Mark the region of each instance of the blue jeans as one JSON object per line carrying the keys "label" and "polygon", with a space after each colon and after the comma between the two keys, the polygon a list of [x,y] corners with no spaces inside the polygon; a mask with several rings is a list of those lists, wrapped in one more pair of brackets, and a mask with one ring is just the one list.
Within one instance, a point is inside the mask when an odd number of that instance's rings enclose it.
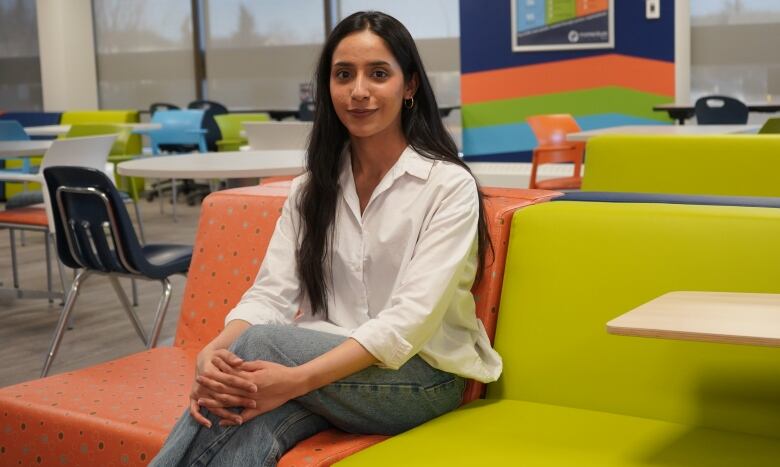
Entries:
{"label": "blue jeans", "polygon": [[[212,428],[201,427],[186,411],[176,424],[161,450],[150,465],[157,466],[219,466],[252,465],[275,466],[281,456],[298,442],[332,426],[351,433],[393,435],[410,429],[459,406],[465,383],[462,378],[433,368],[416,355],[398,370],[386,370],[373,366],[286,403],[239,426],[219,427],[218,418],[204,410],[205,415],[212,421]],[[245,360],[266,360],[289,366],[296,366],[311,360],[342,343],[346,337],[290,326],[260,325],[249,328],[236,341],[230,350]]]}

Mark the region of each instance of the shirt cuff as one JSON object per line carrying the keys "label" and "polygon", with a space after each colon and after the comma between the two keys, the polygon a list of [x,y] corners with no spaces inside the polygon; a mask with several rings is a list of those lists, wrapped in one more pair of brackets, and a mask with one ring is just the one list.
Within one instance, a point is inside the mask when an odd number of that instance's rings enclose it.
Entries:
{"label": "shirt cuff", "polygon": [[248,322],[252,325],[265,324],[291,324],[290,320],[286,319],[284,315],[280,312],[257,303],[240,303],[230,311],[225,318],[225,325],[234,320],[239,319]]}
{"label": "shirt cuff", "polygon": [[354,331],[350,337],[357,341],[380,362],[380,367],[396,370],[400,368],[411,356],[413,346],[396,331],[390,326],[377,319],[371,319],[363,324]]}

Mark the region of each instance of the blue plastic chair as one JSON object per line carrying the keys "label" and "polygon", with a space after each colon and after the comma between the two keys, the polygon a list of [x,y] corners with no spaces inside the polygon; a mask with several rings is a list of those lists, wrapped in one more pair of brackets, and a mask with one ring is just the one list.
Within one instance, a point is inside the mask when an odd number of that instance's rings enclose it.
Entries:
{"label": "blue plastic chair", "polygon": [[152,117],[152,123],[160,124],[163,128],[151,130],[137,131],[135,132],[146,134],[151,138],[152,154],[158,155],[164,152],[189,152],[194,149],[207,153],[206,130],[201,127],[205,112],[201,110],[161,110],[154,113]]}
{"label": "blue plastic chair", "polygon": [[[148,135],[151,140],[152,155],[158,155],[165,153],[184,153],[196,150],[200,152],[207,152],[206,130],[202,126],[205,110],[158,110],[152,117],[152,123],[160,124],[163,128],[150,130],[135,130],[135,132]],[[176,181],[172,179],[171,186],[173,204],[172,211],[174,221],[176,221]],[[163,211],[162,196],[163,186],[159,183],[152,185],[160,198],[160,210]]]}
{"label": "blue plastic chair", "polygon": [[698,124],[747,124],[749,109],[744,103],[737,99],[727,96],[712,95],[699,98],[696,102],[694,108]]}
{"label": "blue plastic chair", "polygon": [[[83,282],[91,275],[98,274],[108,276],[113,287],[140,338],[148,348],[153,348],[157,343],[171,295],[170,275],[187,274],[192,256],[192,246],[171,244],[140,244],[123,201],[113,182],[102,172],[93,168],[66,166],[44,168],[43,173],[51,201],[58,255],[64,265],[79,270],[67,296],[41,376],[46,376],[57,351],[63,334]],[[119,282],[117,277],[160,281],[163,289],[155,317],[151,335],[148,339]]]}
{"label": "blue plastic chair", "polygon": [[[18,121],[10,120],[0,121],[0,141],[25,141],[30,140],[22,125]],[[22,167],[17,169],[3,169],[2,172],[12,172],[33,173],[30,158],[24,157],[26,158],[14,159],[8,159],[11,160],[20,160],[22,163]]]}

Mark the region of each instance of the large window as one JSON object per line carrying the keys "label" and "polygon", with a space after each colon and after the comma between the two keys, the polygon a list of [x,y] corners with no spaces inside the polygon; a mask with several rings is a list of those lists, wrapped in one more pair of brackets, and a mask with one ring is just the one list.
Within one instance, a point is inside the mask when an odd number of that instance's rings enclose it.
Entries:
{"label": "large window", "polygon": [[23,0],[0,0],[0,110],[42,110],[42,96],[35,1]]}
{"label": "large window", "polygon": [[780,65],[778,49],[780,42],[780,0],[691,0],[691,98],[695,99],[705,94],[722,94],[734,96],[748,102],[763,102],[769,100],[780,100]]}
{"label": "large window", "polygon": [[204,4],[207,92],[209,98],[224,103],[230,108],[260,107],[270,109],[297,109],[300,102],[299,92],[302,84],[311,82],[317,59],[325,36],[324,9],[322,0],[205,0]]}
{"label": "large window", "polygon": [[147,108],[152,102],[169,102],[182,106],[195,99],[196,89],[194,65],[191,0],[93,0],[100,108]]}
{"label": "large window", "polygon": [[[332,12],[332,20],[336,22],[357,10],[381,10],[395,16],[407,26],[417,42],[440,105],[453,106],[460,103],[459,46],[459,0],[328,0],[146,0],[93,0],[100,102],[102,108],[146,108],[151,102],[169,102],[182,105],[195,98],[199,89],[206,98],[223,103],[230,109],[298,109],[301,93],[311,83],[317,60],[326,36],[326,11]],[[192,5],[197,9],[194,16],[201,19],[194,29]],[[205,76],[205,86],[195,81]],[[457,112],[450,117],[454,121],[459,119]],[[200,44],[195,49],[193,36]]]}

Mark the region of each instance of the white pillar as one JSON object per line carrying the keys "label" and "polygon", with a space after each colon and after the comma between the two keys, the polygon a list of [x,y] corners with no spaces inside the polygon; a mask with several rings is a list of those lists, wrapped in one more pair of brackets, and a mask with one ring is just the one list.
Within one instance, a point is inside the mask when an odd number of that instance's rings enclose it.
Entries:
{"label": "white pillar", "polygon": [[675,31],[674,35],[675,45],[675,101],[682,104],[687,104],[690,100],[690,68],[691,64],[690,39],[690,7],[689,0],[675,0]]}
{"label": "white pillar", "polygon": [[38,35],[44,110],[49,111],[60,111],[78,109],[98,109],[98,94],[91,0],[36,0]]}

